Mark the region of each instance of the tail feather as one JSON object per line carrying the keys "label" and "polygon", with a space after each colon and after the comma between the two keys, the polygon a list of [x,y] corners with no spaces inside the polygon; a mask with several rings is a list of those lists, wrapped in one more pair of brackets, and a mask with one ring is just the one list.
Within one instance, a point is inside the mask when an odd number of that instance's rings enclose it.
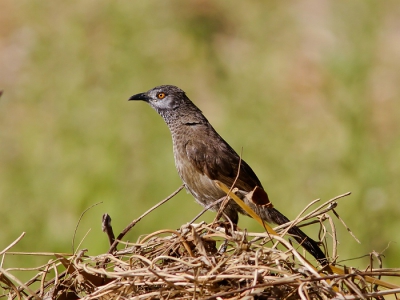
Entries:
{"label": "tail feather", "polygon": [[[315,241],[309,237],[301,230],[297,226],[293,226],[288,231],[304,249],[308,251],[311,255],[315,257],[322,266],[328,265],[328,261],[325,255]],[[279,225],[284,224],[291,221],[290,220],[274,208],[270,210],[270,216],[273,222]]]}

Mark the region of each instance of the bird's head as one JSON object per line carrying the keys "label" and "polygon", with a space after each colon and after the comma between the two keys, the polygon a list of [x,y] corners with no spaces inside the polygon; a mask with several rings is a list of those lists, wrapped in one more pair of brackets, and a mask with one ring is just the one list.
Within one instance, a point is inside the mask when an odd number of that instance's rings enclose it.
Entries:
{"label": "bird's head", "polygon": [[171,110],[175,110],[183,104],[187,102],[188,100],[187,96],[186,96],[184,91],[177,87],[172,85],[162,85],[154,88],[146,92],[142,93],[136,94],[129,98],[129,100],[140,100],[144,101],[148,103],[158,112]]}

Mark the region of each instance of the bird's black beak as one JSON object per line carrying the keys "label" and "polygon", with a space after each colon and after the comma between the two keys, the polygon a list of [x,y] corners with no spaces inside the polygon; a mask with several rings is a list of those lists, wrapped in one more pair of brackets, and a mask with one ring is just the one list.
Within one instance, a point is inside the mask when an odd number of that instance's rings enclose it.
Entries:
{"label": "bird's black beak", "polygon": [[144,93],[138,93],[140,94],[136,94],[132,96],[128,99],[128,101],[133,100],[139,100],[148,101],[149,99],[149,97]]}

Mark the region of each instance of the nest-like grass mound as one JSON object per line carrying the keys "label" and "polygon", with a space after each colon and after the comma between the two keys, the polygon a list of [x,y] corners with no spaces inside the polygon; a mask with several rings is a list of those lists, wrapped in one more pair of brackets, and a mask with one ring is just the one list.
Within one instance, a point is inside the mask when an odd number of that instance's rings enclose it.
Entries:
{"label": "nest-like grass mound", "polygon": [[[13,275],[10,269],[0,269],[0,282],[4,290],[0,298],[17,299],[201,299],[364,299],[370,298],[383,299],[382,295],[400,293],[400,288],[380,280],[380,276],[400,276],[400,269],[368,269],[364,271],[353,269],[343,270],[332,265],[319,271],[297,251],[298,245],[293,246],[281,236],[271,236],[268,232],[252,233],[240,230],[227,223],[216,223],[210,224],[201,223],[182,226],[179,230],[161,230],[142,237],[135,243],[126,244],[125,249],[97,256],[87,256],[83,250],[70,257],[54,253],[54,258],[45,265],[37,268],[37,273],[30,281],[23,283]],[[0,254],[7,255],[8,249]],[[32,289],[34,282],[38,288]]]}

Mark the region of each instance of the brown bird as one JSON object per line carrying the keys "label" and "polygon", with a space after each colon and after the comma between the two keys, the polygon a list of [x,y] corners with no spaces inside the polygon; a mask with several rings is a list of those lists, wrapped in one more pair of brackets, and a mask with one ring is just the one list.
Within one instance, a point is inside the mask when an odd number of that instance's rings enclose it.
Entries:
{"label": "brown bird", "polygon": [[[178,172],[187,190],[193,195],[197,202],[206,207],[227,195],[215,184],[214,180],[218,180],[231,188],[238,174],[235,186],[238,190],[237,195],[261,217],[264,221],[280,225],[291,221],[273,207],[256,205],[245,196],[257,187],[262,190],[264,197],[268,200],[267,193],[263,190],[261,182],[251,168],[215,130],[202,113],[200,109],[192,103],[183,90],[175,86],[169,85],[161,85],[146,92],[134,95],[128,100],[142,100],[146,102],[161,115],[168,126],[172,135],[175,164]],[[323,265],[327,265],[327,260],[317,243],[297,227],[293,227],[288,231],[299,243]],[[234,224],[238,223],[238,213],[248,215],[236,202],[230,199],[223,212]],[[211,210],[217,211],[222,203],[218,203]],[[240,171],[238,176],[239,164],[240,162]]]}

